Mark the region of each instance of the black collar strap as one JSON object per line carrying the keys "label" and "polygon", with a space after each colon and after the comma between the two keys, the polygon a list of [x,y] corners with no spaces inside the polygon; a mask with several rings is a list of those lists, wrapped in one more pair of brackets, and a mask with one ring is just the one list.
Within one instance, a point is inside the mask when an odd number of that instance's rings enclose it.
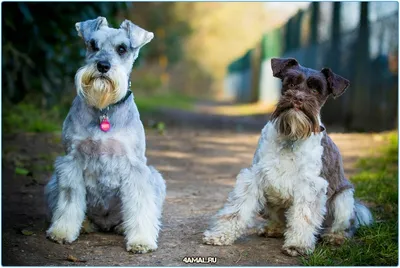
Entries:
{"label": "black collar strap", "polygon": [[110,108],[115,106],[119,106],[117,105],[121,104],[127,100],[132,93],[130,89],[129,88],[126,94],[122,99],[117,102],[113,104],[109,105]]}
{"label": "black collar strap", "polygon": [[117,102],[106,107],[102,109],[100,109],[100,112],[103,113],[105,109],[107,111],[111,108],[119,105],[126,101],[132,93],[131,88],[131,82],[129,79],[128,84],[128,90],[126,94],[122,99]]}
{"label": "black collar strap", "polygon": [[117,102],[106,107],[102,109],[99,109],[101,114],[108,114],[106,113],[110,110],[109,109],[119,105],[126,101],[132,93],[131,90],[128,90],[126,94],[122,99]]}

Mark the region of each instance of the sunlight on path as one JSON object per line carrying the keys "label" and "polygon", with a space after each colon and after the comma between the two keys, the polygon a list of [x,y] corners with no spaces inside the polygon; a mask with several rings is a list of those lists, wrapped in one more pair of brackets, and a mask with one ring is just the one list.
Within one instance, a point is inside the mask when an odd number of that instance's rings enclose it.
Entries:
{"label": "sunlight on path", "polygon": [[197,104],[195,107],[195,111],[200,113],[209,114],[219,115],[232,116],[243,116],[256,115],[269,114],[274,110],[275,106],[261,103],[247,103],[245,104],[205,104]]}

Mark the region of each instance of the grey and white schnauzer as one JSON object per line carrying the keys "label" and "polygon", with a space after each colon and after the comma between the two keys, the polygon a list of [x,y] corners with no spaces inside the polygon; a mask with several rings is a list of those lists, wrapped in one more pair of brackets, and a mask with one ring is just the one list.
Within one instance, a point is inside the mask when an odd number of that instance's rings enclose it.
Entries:
{"label": "grey and white schnauzer", "polygon": [[363,205],[354,199],[354,189],[351,183],[345,178],[342,160],[339,150],[326,132],[320,120],[320,111],[329,96],[337,97],[344,93],[350,82],[326,68],[319,71],[303,67],[294,58],[284,59],[273,58],[271,63],[274,77],[282,79],[282,95],[270,121],[263,128],[251,167],[243,169],[238,175],[234,190],[230,193],[226,204],[214,217],[209,228],[204,234],[204,243],[215,245],[230,245],[251,225],[254,217],[258,213],[267,220],[267,224],[259,229],[259,234],[269,237],[284,237],[283,253],[293,256],[309,254],[314,251],[317,235],[332,243],[340,243],[352,236],[358,226],[371,224],[373,220],[370,211]]}
{"label": "grey and white schnauzer", "polygon": [[62,139],[66,155],[58,157],[55,162],[55,172],[45,189],[45,195],[51,219],[51,225],[47,232],[48,238],[59,243],[70,243],[78,238],[85,216],[91,226],[99,230],[124,232],[126,240],[126,249],[135,253],[145,253],[156,249],[163,203],[166,195],[165,181],[156,169],[147,165],[144,127],[141,121],[129,87],[129,79],[133,64],[137,57],[141,47],[150,42],[154,35],[127,20],[122,23],[119,29],[108,27],[107,21],[103,16],[96,19],[76,23],[77,32],[83,39],[87,47],[86,64],[78,70],[75,79],[77,95],[63,124]]}

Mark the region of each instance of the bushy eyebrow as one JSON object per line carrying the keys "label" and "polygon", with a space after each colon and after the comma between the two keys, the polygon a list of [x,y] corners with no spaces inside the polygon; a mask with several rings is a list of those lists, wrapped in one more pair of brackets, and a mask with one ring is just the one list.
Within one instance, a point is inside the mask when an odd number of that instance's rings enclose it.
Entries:
{"label": "bushy eyebrow", "polygon": [[126,38],[119,35],[118,35],[111,41],[113,42],[111,42],[113,46],[116,46],[124,44],[125,46],[129,48],[130,46],[130,44],[129,39]]}
{"label": "bushy eyebrow", "polygon": [[304,76],[301,74],[288,74],[285,78],[284,76],[284,81],[287,83],[299,83],[304,80]]}
{"label": "bushy eyebrow", "polygon": [[125,42],[119,42],[121,43],[116,43],[115,46],[119,46],[122,45],[126,47],[126,48],[130,48],[129,44],[128,44]]}
{"label": "bushy eyebrow", "polygon": [[307,79],[307,83],[310,87],[311,86],[322,88],[323,86],[323,84],[320,78],[314,77],[312,76]]}

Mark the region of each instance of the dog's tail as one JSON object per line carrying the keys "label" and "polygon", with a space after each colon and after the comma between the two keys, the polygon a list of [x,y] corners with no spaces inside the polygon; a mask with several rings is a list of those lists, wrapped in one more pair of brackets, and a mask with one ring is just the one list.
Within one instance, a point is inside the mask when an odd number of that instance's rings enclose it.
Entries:
{"label": "dog's tail", "polygon": [[355,214],[355,224],[357,227],[362,226],[367,226],[372,224],[373,222],[373,217],[369,209],[363,204],[360,201],[356,200],[355,203],[355,210],[354,208]]}

